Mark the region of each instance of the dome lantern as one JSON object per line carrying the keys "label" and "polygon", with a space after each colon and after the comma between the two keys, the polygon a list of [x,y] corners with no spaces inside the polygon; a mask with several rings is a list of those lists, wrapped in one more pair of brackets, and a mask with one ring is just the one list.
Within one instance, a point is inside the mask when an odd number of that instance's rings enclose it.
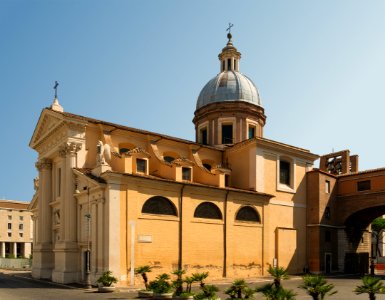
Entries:
{"label": "dome lantern", "polygon": [[228,71],[235,71],[239,72],[239,62],[241,57],[241,53],[237,51],[237,49],[233,46],[231,33],[229,32],[227,35],[228,41],[226,45],[227,46],[222,49],[222,51],[218,56],[218,57],[220,61],[220,70],[221,72]]}
{"label": "dome lantern", "polygon": [[234,47],[230,31],[227,35],[228,40],[226,45],[218,56],[220,63],[220,73],[208,82],[201,91],[197,100],[195,115],[193,120],[196,130],[196,141],[205,145],[229,145],[243,141],[251,138],[263,136],[263,129],[266,119],[258,91],[253,81],[243,74],[239,72],[239,62],[242,54]]}

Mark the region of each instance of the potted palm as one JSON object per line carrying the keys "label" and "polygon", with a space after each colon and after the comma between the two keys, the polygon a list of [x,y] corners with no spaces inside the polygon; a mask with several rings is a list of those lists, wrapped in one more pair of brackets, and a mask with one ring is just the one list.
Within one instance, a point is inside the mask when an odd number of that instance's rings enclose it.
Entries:
{"label": "potted palm", "polygon": [[[192,300],[194,295],[191,290],[192,286],[192,283],[196,281],[195,280],[192,276],[190,277],[187,276],[184,278],[181,277],[186,273],[185,270],[180,270],[180,269],[173,271],[172,274],[177,276],[177,278],[171,282],[175,291],[174,292],[173,298],[176,299],[188,299]],[[186,288],[184,288],[184,284],[186,284]]]}
{"label": "potted palm", "polygon": [[155,280],[150,282],[149,285],[149,289],[152,290],[156,299],[163,299],[172,298],[172,292],[171,292],[173,288],[172,284],[170,282],[170,277],[168,274],[164,273],[159,275],[158,275]]}
{"label": "potted palm", "polygon": [[286,269],[282,267],[274,267],[270,266],[267,271],[273,278],[273,283],[268,283],[260,287],[258,287],[254,290],[258,293],[261,293],[267,299],[281,299],[288,300],[295,299],[296,294],[292,290],[283,288],[281,281],[289,278],[288,273]]}
{"label": "potted palm", "polygon": [[356,287],[354,291],[357,295],[361,294],[366,293],[369,295],[369,299],[371,300],[375,300],[376,298],[376,294],[384,294],[385,292],[385,288],[380,280],[382,280],[378,277],[370,276],[364,276],[362,279],[363,284]]}
{"label": "potted palm", "polygon": [[98,291],[101,292],[113,292],[115,289],[115,287],[111,285],[118,282],[117,278],[113,276],[111,271],[105,271],[96,281],[102,285],[98,287]]}
{"label": "potted palm", "polygon": [[221,299],[217,297],[217,293],[219,290],[217,286],[213,285],[208,285],[204,284],[203,287],[201,285],[201,292],[195,295],[194,298],[196,300],[216,300]]}
{"label": "potted palm", "polygon": [[235,280],[230,287],[225,290],[225,294],[229,295],[229,299],[228,297],[227,300],[236,299],[242,300],[245,299],[252,299],[255,292],[255,290],[251,289],[245,281],[246,280],[238,279],[240,280]]}
{"label": "potted palm", "polygon": [[146,289],[139,290],[138,293],[138,297],[141,298],[148,298],[153,296],[153,291],[152,291],[149,289],[147,273],[151,272],[152,268],[152,267],[148,265],[144,265],[137,268],[135,268],[135,274],[137,275],[141,275],[145,288]]}
{"label": "potted palm", "polygon": [[327,281],[323,276],[319,275],[305,275],[303,278],[303,284],[298,287],[306,290],[306,291],[313,299],[314,300],[324,299],[326,295],[330,296],[336,293],[337,293],[337,291],[333,291],[334,285],[332,284],[327,283]]}

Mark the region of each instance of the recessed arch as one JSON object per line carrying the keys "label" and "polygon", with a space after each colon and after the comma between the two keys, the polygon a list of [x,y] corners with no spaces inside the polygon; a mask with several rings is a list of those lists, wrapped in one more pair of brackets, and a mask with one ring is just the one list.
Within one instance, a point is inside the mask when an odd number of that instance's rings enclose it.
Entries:
{"label": "recessed arch", "polygon": [[236,218],[234,218],[238,221],[246,221],[250,222],[261,223],[261,219],[259,214],[253,207],[249,206],[244,206],[240,208],[236,214]]}
{"label": "recessed arch", "polygon": [[194,217],[198,218],[217,219],[222,219],[222,214],[218,206],[210,202],[204,202],[200,204],[199,204],[195,210],[194,215]]}
{"label": "recessed arch", "polygon": [[180,157],[179,156],[177,153],[169,151],[167,151],[163,153],[163,157],[164,161],[168,162],[169,163],[173,163],[171,162]]}
{"label": "recessed arch", "polygon": [[143,205],[142,209],[142,213],[155,214],[164,215],[168,215],[177,216],[177,210],[174,204],[168,199],[164,197],[160,196],[156,196],[149,198]]}
{"label": "recessed arch", "polygon": [[211,160],[204,159],[203,161],[202,159],[202,165],[209,171],[211,171],[215,165],[215,162]]}
{"label": "recessed arch", "polygon": [[119,154],[123,154],[133,149],[134,147],[135,149],[135,145],[131,143],[120,143],[119,146]]}

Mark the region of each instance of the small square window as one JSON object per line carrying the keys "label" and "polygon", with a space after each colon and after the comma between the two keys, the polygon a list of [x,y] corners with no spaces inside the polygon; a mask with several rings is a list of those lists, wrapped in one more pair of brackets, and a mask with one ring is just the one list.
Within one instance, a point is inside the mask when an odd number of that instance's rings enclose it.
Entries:
{"label": "small square window", "polygon": [[19,230],[23,230],[23,224],[19,224]]}
{"label": "small square window", "polygon": [[191,168],[186,167],[182,167],[182,179],[187,181],[191,181]]}
{"label": "small square window", "polygon": [[12,220],[12,216],[10,215],[8,215],[8,220]]}
{"label": "small square window", "polygon": [[147,165],[147,161],[144,159],[139,159],[139,157],[136,161],[136,168],[138,173],[146,173]]}
{"label": "small square window", "polygon": [[23,237],[23,233],[19,233],[19,237]]}
{"label": "small square window", "polygon": [[8,237],[11,237],[12,235],[12,233],[10,232],[8,232]]}
{"label": "small square window", "polygon": [[22,221],[24,220],[23,216],[19,216],[19,220]]}
{"label": "small square window", "polygon": [[357,182],[357,191],[363,191],[370,190],[371,188],[371,181],[369,180],[364,180],[366,181],[361,181]]}
{"label": "small square window", "polygon": [[11,230],[12,228],[12,224],[10,223],[8,223],[8,230]]}
{"label": "small square window", "polygon": [[325,193],[330,193],[330,181],[326,180],[325,183]]}

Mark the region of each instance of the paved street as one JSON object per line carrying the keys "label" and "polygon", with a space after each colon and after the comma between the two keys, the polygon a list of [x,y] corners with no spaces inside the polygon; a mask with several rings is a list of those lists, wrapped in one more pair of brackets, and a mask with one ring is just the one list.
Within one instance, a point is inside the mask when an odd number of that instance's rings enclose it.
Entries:
{"label": "paved street", "polygon": [[[110,293],[97,293],[96,289],[88,290],[62,285],[54,284],[47,282],[30,279],[29,272],[2,272],[0,269],[0,300],[24,300],[69,299],[132,299],[136,298],[137,293],[126,289],[122,289],[118,292]],[[336,286],[338,293],[329,299],[353,300],[354,299],[368,299],[368,295],[356,295],[352,292],[356,285],[361,283],[359,278],[329,278],[328,280]],[[296,299],[312,299],[304,291],[297,288],[301,281],[299,276],[283,282],[285,288],[293,289],[297,294]],[[223,291],[228,285],[228,283],[216,283],[222,292],[219,294],[222,300],[227,298]],[[268,279],[262,279],[251,284],[252,287],[268,282]],[[378,295],[376,299],[385,299],[385,295]],[[258,294],[255,299],[264,299]]]}

